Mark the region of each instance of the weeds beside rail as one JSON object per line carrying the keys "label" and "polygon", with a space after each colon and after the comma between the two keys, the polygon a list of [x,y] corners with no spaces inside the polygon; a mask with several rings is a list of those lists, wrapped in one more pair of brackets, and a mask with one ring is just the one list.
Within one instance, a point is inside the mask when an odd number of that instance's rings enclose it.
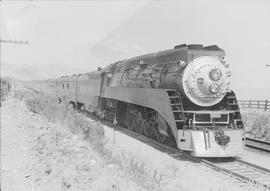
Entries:
{"label": "weeds beside rail", "polygon": [[14,92],[14,97],[25,102],[27,107],[31,112],[36,113],[44,117],[49,122],[59,122],[68,126],[69,130],[74,134],[82,135],[83,138],[91,143],[92,148],[102,155],[110,162],[117,164],[125,173],[127,175],[144,187],[150,190],[161,190],[162,175],[157,172],[156,170],[152,171],[147,168],[145,164],[134,157],[130,157],[123,151],[120,156],[112,156],[111,151],[105,149],[105,143],[104,130],[100,123],[93,123],[84,116],[75,111],[68,101],[64,99],[60,102],[58,98],[52,97],[34,92],[18,90]]}

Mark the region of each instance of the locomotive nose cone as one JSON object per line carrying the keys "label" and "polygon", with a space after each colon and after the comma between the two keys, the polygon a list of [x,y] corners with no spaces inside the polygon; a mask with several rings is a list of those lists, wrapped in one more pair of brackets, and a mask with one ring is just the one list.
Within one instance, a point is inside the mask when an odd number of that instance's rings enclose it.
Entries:
{"label": "locomotive nose cone", "polygon": [[196,58],[189,63],[185,69],[182,79],[182,85],[184,93],[189,100],[198,105],[203,106],[212,106],[216,104],[221,101],[226,94],[226,92],[229,87],[228,79],[227,70],[226,66],[222,63],[219,57],[207,56],[203,56]]}

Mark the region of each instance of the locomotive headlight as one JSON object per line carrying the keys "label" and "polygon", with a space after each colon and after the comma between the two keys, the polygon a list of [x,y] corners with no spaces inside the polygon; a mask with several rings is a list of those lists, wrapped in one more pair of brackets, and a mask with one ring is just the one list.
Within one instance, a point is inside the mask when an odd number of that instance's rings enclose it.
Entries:
{"label": "locomotive headlight", "polygon": [[211,71],[209,75],[211,80],[216,81],[218,81],[222,76],[222,74],[220,70],[218,69],[215,69],[211,70]]}
{"label": "locomotive headlight", "polygon": [[213,84],[209,86],[209,91],[214,94],[218,93],[220,90],[220,86],[216,84]]}

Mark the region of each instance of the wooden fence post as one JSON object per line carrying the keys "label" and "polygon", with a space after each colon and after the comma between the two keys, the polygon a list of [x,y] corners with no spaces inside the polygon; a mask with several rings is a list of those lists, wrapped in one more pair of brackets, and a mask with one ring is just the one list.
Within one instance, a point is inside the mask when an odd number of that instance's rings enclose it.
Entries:
{"label": "wooden fence post", "polygon": [[268,105],[268,100],[265,100],[265,105],[264,110],[267,111],[268,107],[267,109]]}

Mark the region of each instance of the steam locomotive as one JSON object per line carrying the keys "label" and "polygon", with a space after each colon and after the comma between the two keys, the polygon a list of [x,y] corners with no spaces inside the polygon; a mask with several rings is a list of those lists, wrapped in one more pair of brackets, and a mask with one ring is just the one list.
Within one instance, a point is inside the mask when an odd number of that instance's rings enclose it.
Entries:
{"label": "steam locomotive", "polygon": [[177,46],[172,49],[144,55],[114,63],[101,70],[72,76],[65,76],[55,80],[32,83],[31,88],[35,88],[39,91],[44,91],[59,97],[66,97],[75,106],[87,112],[92,113],[113,123],[117,124],[156,140],[164,144],[178,148],[199,157],[227,157],[236,156],[243,152],[244,144],[244,128],[235,94],[229,87],[229,79],[230,75],[229,66],[225,61],[225,52],[216,45],[208,46],[183,44]]}

